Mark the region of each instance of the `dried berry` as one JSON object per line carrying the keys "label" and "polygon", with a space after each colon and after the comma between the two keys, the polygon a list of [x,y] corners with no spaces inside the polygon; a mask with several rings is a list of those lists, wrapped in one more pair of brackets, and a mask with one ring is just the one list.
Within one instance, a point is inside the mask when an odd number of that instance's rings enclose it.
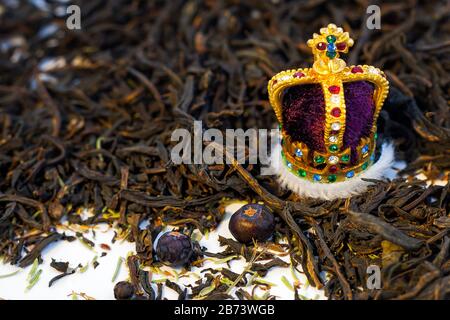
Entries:
{"label": "dried berry", "polygon": [[164,234],[160,237],[157,244],[156,253],[160,261],[168,265],[174,266],[178,266],[186,264],[189,260],[192,255],[193,251],[193,247],[190,238],[187,236],[178,232],[171,231]]}
{"label": "dried berry", "polygon": [[244,243],[250,242],[254,239],[260,241],[265,241],[270,238],[273,233],[275,225],[274,221],[274,217],[270,210],[266,206],[258,204],[249,204],[242,207],[234,213],[230,220],[229,225],[230,232],[239,242]]}
{"label": "dried berry", "polygon": [[125,281],[121,281],[116,284],[114,288],[114,295],[117,300],[128,300],[132,299],[135,293],[135,289],[134,285],[129,282]]}

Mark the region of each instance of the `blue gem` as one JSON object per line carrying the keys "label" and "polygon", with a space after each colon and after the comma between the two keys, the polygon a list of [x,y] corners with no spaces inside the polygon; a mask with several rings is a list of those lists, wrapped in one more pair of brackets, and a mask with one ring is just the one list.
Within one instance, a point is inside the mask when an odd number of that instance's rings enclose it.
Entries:
{"label": "blue gem", "polygon": [[369,146],[368,145],[364,145],[361,151],[362,151],[363,154],[366,154],[369,150]]}
{"label": "blue gem", "polygon": [[371,161],[374,161],[375,159],[375,154],[372,154],[370,158]]}
{"label": "blue gem", "polygon": [[334,44],[332,43],[331,43],[327,45],[327,51],[331,52],[335,52],[336,48]]}
{"label": "blue gem", "polygon": [[291,164],[288,160],[287,163],[287,167],[290,169],[292,169],[292,162]]}
{"label": "blue gem", "polygon": [[300,149],[296,149],[295,154],[297,157],[301,157],[303,154],[303,153]]}
{"label": "blue gem", "polygon": [[348,173],[347,171],[346,177],[348,178],[352,178],[354,175],[354,171],[349,171]]}
{"label": "blue gem", "polygon": [[320,181],[322,178],[320,175],[316,174],[315,173],[313,177],[314,181]]}

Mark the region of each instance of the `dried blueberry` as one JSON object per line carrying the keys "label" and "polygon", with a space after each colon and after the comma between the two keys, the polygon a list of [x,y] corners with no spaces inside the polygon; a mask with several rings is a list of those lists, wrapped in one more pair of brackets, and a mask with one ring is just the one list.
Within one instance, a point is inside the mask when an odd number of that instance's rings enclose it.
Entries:
{"label": "dried blueberry", "polygon": [[273,214],[266,206],[258,204],[249,204],[243,206],[232,215],[229,224],[230,233],[241,243],[249,243],[254,239],[260,241],[265,241],[271,237],[274,231],[275,223]]}
{"label": "dried blueberry", "polygon": [[128,300],[132,299],[135,293],[135,289],[134,285],[129,282],[125,281],[121,281],[116,284],[114,288],[114,295],[117,300]]}
{"label": "dried blueberry", "polygon": [[172,232],[167,232],[160,237],[157,244],[156,252],[157,256],[162,263],[173,266],[179,266],[188,263],[191,256],[193,252],[193,247],[190,238],[187,236],[178,232],[170,231]]}

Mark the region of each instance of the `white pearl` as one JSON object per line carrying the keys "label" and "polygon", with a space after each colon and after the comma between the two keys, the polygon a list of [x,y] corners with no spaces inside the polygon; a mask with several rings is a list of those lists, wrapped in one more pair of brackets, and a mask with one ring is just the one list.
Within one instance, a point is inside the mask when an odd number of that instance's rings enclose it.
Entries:
{"label": "white pearl", "polygon": [[379,74],[379,70],[376,68],[372,66],[371,65],[368,69],[368,72],[374,74]]}
{"label": "white pearl", "polygon": [[330,100],[332,104],[339,104],[340,102],[340,96],[335,94],[331,95],[331,96]]}
{"label": "white pearl", "polygon": [[330,156],[328,159],[328,163],[333,164],[334,164],[338,163],[339,159],[337,156]]}
{"label": "white pearl", "polygon": [[341,126],[340,123],[336,122],[334,123],[332,123],[331,128],[331,129],[335,131],[339,130]]}

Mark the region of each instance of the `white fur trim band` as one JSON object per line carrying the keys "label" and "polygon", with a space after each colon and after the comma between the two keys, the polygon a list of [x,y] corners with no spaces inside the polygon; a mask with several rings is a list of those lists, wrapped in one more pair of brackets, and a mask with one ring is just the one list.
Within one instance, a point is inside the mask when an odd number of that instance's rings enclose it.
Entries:
{"label": "white fur trim band", "polygon": [[279,183],[284,187],[292,191],[301,196],[331,200],[339,198],[347,198],[365,191],[372,183],[367,181],[362,180],[362,178],[371,179],[380,179],[388,175],[389,171],[391,171],[394,160],[394,146],[390,143],[383,143],[381,150],[381,154],[379,159],[365,171],[352,178],[347,181],[331,183],[315,183],[301,178],[292,173],[283,163],[281,152],[281,146],[279,143],[274,149],[271,158],[271,166],[277,174]]}

